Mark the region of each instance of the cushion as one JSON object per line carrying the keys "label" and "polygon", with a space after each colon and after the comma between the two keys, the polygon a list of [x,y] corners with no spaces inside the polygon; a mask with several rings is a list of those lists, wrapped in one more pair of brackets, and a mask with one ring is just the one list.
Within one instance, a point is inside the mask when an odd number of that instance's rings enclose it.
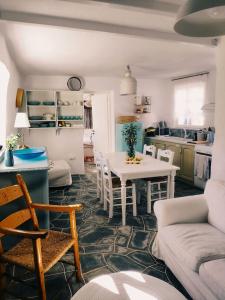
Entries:
{"label": "cushion", "polygon": [[225,280],[224,282],[225,274],[225,259],[220,259],[218,260],[213,260],[205,263],[200,266],[199,273],[201,279],[217,297],[218,299],[223,300],[224,300],[225,296]]}
{"label": "cushion", "polygon": [[205,190],[205,196],[209,210],[208,219],[209,224],[213,225],[214,226],[225,233],[225,219],[224,215],[225,209],[225,182],[221,181],[209,180],[207,183]]}
{"label": "cushion", "polygon": [[158,234],[160,238],[164,240],[167,245],[177,258],[180,261],[194,271],[198,272],[201,264],[210,260],[215,259],[225,258],[225,234],[207,223],[197,223],[193,224],[180,224],[172,225],[161,228]]}
{"label": "cushion", "polygon": [[51,161],[49,165],[48,177],[49,181],[49,187],[57,187],[70,185],[72,184],[71,169],[68,163],[64,160],[58,160],[54,161]]}

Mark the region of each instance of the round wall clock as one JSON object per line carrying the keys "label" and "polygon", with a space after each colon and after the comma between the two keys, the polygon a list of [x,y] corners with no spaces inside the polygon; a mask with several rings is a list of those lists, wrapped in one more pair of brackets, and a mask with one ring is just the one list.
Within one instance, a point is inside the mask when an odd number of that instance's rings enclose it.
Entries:
{"label": "round wall clock", "polygon": [[68,85],[69,90],[73,91],[77,91],[81,90],[82,86],[82,83],[80,78],[78,77],[70,77],[67,82],[67,87]]}

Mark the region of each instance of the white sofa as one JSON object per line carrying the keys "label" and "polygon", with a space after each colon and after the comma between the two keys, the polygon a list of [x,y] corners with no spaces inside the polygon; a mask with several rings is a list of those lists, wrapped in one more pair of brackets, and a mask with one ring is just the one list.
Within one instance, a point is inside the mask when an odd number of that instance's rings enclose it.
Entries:
{"label": "white sofa", "polygon": [[225,182],[220,181],[208,180],[205,191],[203,195],[192,196],[170,199],[156,202],[154,208],[158,223],[158,232],[153,245],[153,254],[164,261],[183,285],[194,300],[220,300],[225,299]]}

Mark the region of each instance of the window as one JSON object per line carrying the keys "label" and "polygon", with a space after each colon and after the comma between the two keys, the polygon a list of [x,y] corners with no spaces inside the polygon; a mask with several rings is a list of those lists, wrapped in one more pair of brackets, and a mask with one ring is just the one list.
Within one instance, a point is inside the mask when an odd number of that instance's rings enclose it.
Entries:
{"label": "window", "polygon": [[10,76],[8,71],[5,65],[1,62],[0,63],[0,145],[4,145],[5,144],[6,134],[6,113],[7,95],[7,91],[9,79]]}
{"label": "window", "polygon": [[207,75],[200,75],[192,77],[178,80],[174,81],[174,95],[175,115],[175,119],[176,125],[181,126],[204,126],[204,115],[202,110],[202,106],[203,106],[205,102],[206,88]]}

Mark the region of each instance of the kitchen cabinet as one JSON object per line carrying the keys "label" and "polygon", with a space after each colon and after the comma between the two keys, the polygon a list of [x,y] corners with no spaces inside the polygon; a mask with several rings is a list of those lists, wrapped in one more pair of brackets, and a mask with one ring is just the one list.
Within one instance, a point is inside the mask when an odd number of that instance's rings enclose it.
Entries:
{"label": "kitchen cabinet", "polygon": [[182,145],[181,165],[181,172],[180,176],[184,179],[193,182],[194,180],[194,151],[193,146],[190,146]]}
{"label": "kitchen cabinet", "polygon": [[180,144],[172,143],[168,143],[167,141],[166,145],[166,149],[168,149],[174,152],[174,156],[173,165],[178,166],[180,169],[180,170],[178,170],[176,174],[178,175],[176,176],[180,176],[181,175],[181,166],[182,158],[181,159],[182,153],[182,146]]}
{"label": "kitchen cabinet", "polygon": [[174,152],[174,160],[173,164],[181,169],[177,172],[177,177],[193,183],[194,179],[194,146],[192,145],[188,145],[179,143],[163,141],[158,140],[154,139],[145,139],[145,143],[148,144],[152,144],[156,146],[157,150],[160,149],[168,149]]}
{"label": "kitchen cabinet", "polygon": [[156,146],[157,152],[158,150],[159,149],[164,149],[162,150],[166,149],[166,143],[161,141],[155,141],[150,144],[152,144]]}

